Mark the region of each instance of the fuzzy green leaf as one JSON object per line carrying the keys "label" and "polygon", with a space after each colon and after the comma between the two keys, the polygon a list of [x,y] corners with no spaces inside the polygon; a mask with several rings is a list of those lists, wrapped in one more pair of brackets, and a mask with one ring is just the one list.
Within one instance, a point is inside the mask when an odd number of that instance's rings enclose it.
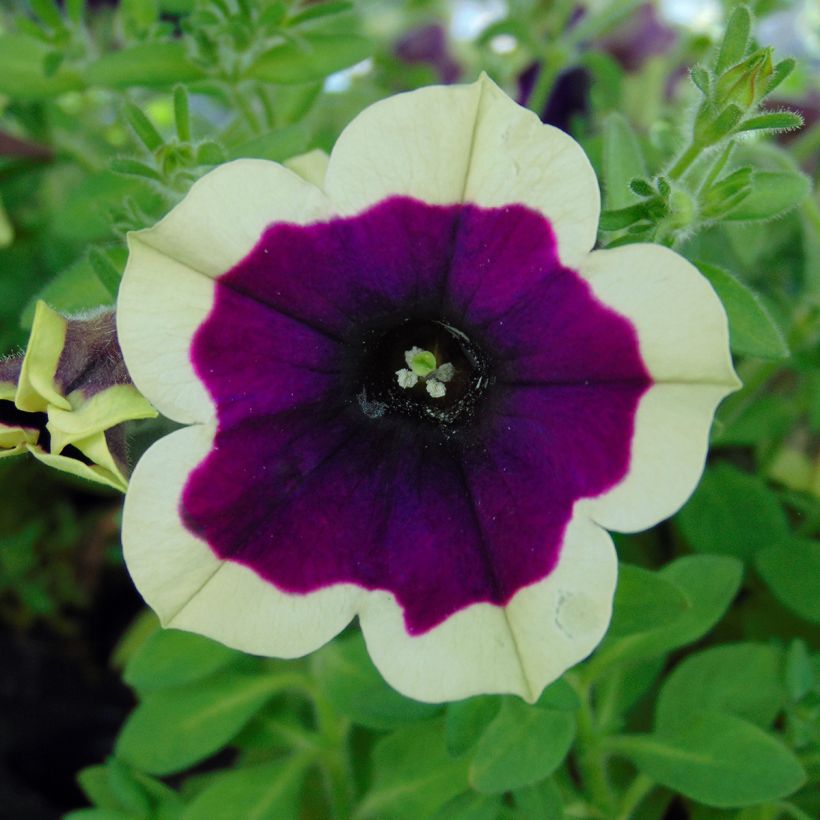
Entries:
{"label": "fuzzy green leaf", "polygon": [[695,85],[705,96],[709,95],[711,84],[711,78],[709,72],[701,66],[695,66],[690,69],[690,77]]}
{"label": "fuzzy green leaf", "polygon": [[641,770],[660,783],[690,798],[707,805],[724,808],[738,808],[784,797],[796,791],[805,781],[805,772],[794,754],[782,743],[747,721],[732,715],[703,710],[676,733],[626,736],[617,740],[617,751],[630,759]]}
{"label": "fuzzy green leaf", "polygon": [[68,68],[63,64],[57,71],[47,76],[44,69],[46,59],[50,52],[50,46],[26,34],[16,33],[0,35],[0,93],[19,100],[55,97],[68,91],[77,90],[83,88],[83,81],[74,69]]}
{"label": "fuzzy green leaf", "polygon": [[369,38],[353,34],[344,35],[311,33],[304,36],[300,42],[286,41],[264,53],[257,59],[248,71],[248,77],[274,83],[304,83],[320,79],[362,61],[372,54],[373,44]]}
{"label": "fuzzy green leaf", "polygon": [[704,127],[701,136],[704,144],[709,145],[716,143],[731,133],[742,117],[743,112],[736,104],[730,104],[715,118]]}
{"label": "fuzzy green leaf", "polygon": [[714,70],[721,73],[741,60],[746,52],[751,32],[752,18],[749,9],[743,5],[735,7],[728,21]]}
{"label": "fuzzy green leaf", "polygon": [[792,73],[796,66],[796,61],[792,58],[787,58],[777,63],[774,67],[772,75],[767,83],[766,94],[770,94],[773,91]]}
{"label": "fuzzy green leaf", "polygon": [[181,85],[177,85],[174,89],[173,99],[174,105],[175,124],[178,138],[181,142],[189,142],[191,139],[191,132],[188,94],[186,88]]}
{"label": "fuzzy green leaf", "polygon": [[801,127],[804,121],[802,116],[795,112],[785,111],[762,114],[748,119],[743,122],[738,129],[739,132],[757,130],[766,130],[779,131],[792,130]]}
{"label": "fuzzy green leaf", "polygon": [[89,84],[109,88],[127,88],[133,86],[170,86],[177,83],[190,82],[204,77],[204,70],[189,59],[183,43],[169,42],[150,42],[134,45],[122,50],[108,53],[89,65],[86,72],[86,79]]}
{"label": "fuzzy green leaf", "polygon": [[153,124],[140,108],[129,101],[125,101],[123,108],[123,112],[126,119],[140,141],[141,141],[148,151],[155,152],[163,145],[164,141],[162,137]]}
{"label": "fuzzy green leaf", "polygon": [[797,206],[811,192],[811,183],[808,177],[800,173],[792,171],[757,171],[752,178],[752,191],[741,204],[726,215],[723,219],[734,222],[768,220],[783,215]]}
{"label": "fuzzy green leaf", "polygon": [[64,23],[58,5],[52,0],[29,0],[32,9],[42,21],[46,25],[55,30],[60,30],[64,28]]}
{"label": "fuzzy green leaf", "polygon": [[606,198],[606,206],[609,211],[625,207],[634,201],[635,197],[630,187],[630,180],[646,175],[646,166],[638,139],[627,120],[620,114],[613,112],[605,119],[603,127],[603,181]]}
{"label": "fuzzy green leaf", "polygon": [[111,304],[114,295],[102,284],[88,258],[82,258],[58,274],[43,288],[35,294],[23,310],[20,319],[21,326],[26,329],[30,329],[33,319],[36,300],[41,299],[55,309],[63,313],[73,313]]}

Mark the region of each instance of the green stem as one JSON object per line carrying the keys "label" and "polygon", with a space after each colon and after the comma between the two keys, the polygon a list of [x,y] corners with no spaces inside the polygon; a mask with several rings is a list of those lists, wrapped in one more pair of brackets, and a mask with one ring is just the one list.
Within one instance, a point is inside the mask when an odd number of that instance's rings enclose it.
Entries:
{"label": "green stem", "polygon": [[565,64],[569,67],[566,54],[562,50],[550,51],[543,56],[534,87],[527,102],[527,106],[540,117],[544,110],[556,80],[562,68]]}
{"label": "green stem", "polygon": [[666,175],[671,179],[676,180],[680,179],[699,155],[702,147],[693,141],[688,147]]}
{"label": "green stem", "polygon": [[583,782],[593,804],[603,811],[604,816],[610,816],[615,802],[615,795],[609,779],[606,762],[606,758],[601,745],[601,739],[597,730],[590,698],[590,688],[582,684],[576,679],[568,676],[567,680],[576,688],[581,704],[577,713],[577,761]]}
{"label": "green stem", "polygon": [[640,773],[636,776],[624,794],[618,811],[617,820],[630,820],[635,810],[654,788],[656,784],[648,775]]}
{"label": "green stem", "polygon": [[331,705],[319,692],[315,687],[311,687],[310,693],[313,701],[317,725],[319,731],[326,743],[326,747],[320,758],[326,785],[327,795],[331,810],[331,817],[335,820],[348,820],[352,815],[354,806],[352,782],[348,743],[350,726],[348,721],[339,715]]}

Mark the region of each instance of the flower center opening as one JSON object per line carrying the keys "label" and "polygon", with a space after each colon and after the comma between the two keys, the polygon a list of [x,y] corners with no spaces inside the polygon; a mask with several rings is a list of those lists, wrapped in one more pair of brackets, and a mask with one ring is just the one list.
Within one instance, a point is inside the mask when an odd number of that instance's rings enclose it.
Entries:
{"label": "flower center opening", "polygon": [[443,321],[407,320],[387,330],[373,330],[362,344],[365,354],[356,398],[361,409],[367,417],[376,418],[390,414],[408,417],[445,427],[461,426],[472,419],[477,405],[491,381],[488,363],[480,349],[461,331]]}

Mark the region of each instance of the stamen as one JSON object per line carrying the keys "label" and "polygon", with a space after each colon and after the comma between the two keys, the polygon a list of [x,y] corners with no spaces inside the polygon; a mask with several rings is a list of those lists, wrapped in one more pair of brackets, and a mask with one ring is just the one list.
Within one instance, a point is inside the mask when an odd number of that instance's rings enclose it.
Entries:
{"label": "stamen", "polygon": [[435,379],[428,379],[426,383],[426,389],[429,395],[434,398],[441,398],[445,396],[446,392],[446,385]]}
{"label": "stamen", "polygon": [[455,373],[455,368],[451,363],[437,364],[435,354],[430,351],[415,346],[404,352],[404,356],[408,367],[395,371],[399,386],[404,389],[409,389],[415,387],[420,379],[424,381],[428,394],[433,398],[443,398],[446,394],[446,383],[451,381]]}
{"label": "stamen", "polygon": [[395,372],[398,379],[399,386],[405,389],[413,388],[418,382],[419,378],[417,374],[407,369],[401,369]]}

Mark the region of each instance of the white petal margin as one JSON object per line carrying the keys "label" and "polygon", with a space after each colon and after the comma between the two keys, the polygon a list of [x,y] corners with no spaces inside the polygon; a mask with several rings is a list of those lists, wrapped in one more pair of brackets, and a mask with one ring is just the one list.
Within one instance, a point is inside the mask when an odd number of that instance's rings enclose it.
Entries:
{"label": "white petal margin", "polygon": [[393,595],[385,592],[371,592],[360,609],[360,624],[372,659],[388,683],[404,695],[423,701],[438,702],[460,699],[479,694],[511,693],[533,703],[547,685],[591,653],[606,632],[610,619],[617,574],[616,554],[610,535],[582,515],[575,515],[566,530],[559,563],[548,577],[519,591],[506,607],[478,603],[458,612],[437,627],[417,637],[407,633],[402,612]]}
{"label": "white petal margin", "polygon": [[601,301],[630,320],[637,331],[641,355],[655,383],[643,396],[637,410],[629,471],[624,480],[602,496],[580,502],[577,507],[601,526],[618,531],[636,531],[648,528],[676,512],[687,500],[700,479],[706,459],[709,434],[716,407],[723,398],[741,386],[733,368],[729,348],[728,322],[722,304],[709,283],[690,262],[666,247],[646,244],[637,244],[594,252],[581,264],[581,272]]}
{"label": "white petal margin", "polygon": [[209,395],[192,367],[189,352],[193,335],[211,311],[214,290],[213,279],[229,270],[252,250],[266,227],[277,222],[305,224],[325,218],[330,214],[327,198],[313,185],[277,163],[260,160],[238,160],[219,167],[196,182],[184,199],[157,226],[128,235],[129,257],[119,292],[117,311],[118,335],[128,370],[137,388],[166,416],[183,423],[206,422],[215,416]]}
{"label": "white petal margin", "polygon": [[132,476],[124,507],[123,528],[124,554],[128,569],[140,593],[159,617],[163,625],[206,635],[234,648],[254,654],[290,658],[307,654],[330,640],[350,622],[365,591],[353,585],[337,585],[306,595],[286,595],[241,564],[219,559],[206,544],[183,525],[179,515],[180,496],[188,476],[209,452],[213,442],[213,426],[195,425],[172,433],[155,443],[140,460]]}
{"label": "white petal margin", "polygon": [[356,213],[389,196],[405,194],[437,205],[467,202],[489,207],[520,203],[531,207],[549,218],[557,237],[560,258],[566,265],[575,266],[595,243],[600,206],[599,190],[594,172],[580,145],[558,129],[541,123],[536,115],[513,102],[484,74],[475,84],[459,86],[434,86],[400,94],[371,105],[348,125],[333,148],[323,187],[342,214]]}

